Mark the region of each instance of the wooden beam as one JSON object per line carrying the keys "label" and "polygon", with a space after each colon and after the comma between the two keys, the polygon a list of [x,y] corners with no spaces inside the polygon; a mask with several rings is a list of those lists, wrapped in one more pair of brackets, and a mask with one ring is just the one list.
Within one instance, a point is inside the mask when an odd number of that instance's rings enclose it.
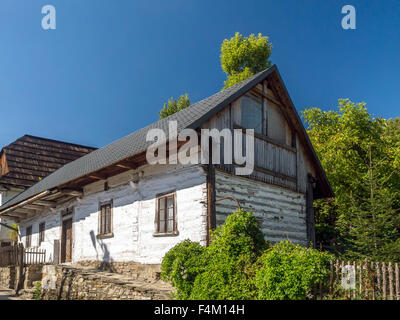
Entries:
{"label": "wooden beam", "polygon": [[79,188],[64,188],[58,191],[62,192],[60,193],[63,194],[77,197],[78,196],[82,196],[83,194],[83,190]]}
{"label": "wooden beam", "polygon": [[104,176],[97,174],[92,174],[88,176],[90,177],[88,178],[92,178],[98,180],[104,180],[108,179]]}
{"label": "wooden beam", "polygon": [[52,207],[56,205],[56,202],[55,201],[47,200],[37,200],[32,203],[35,204],[47,207]]}
{"label": "wooden beam", "polygon": [[4,214],[0,216],[1,218],[8,219],[12,220],[16,222],[20,222],[21,221],[21,217],[19,216],[10,215],[6,214]]}
{"label": "wooden beam", "polygon": [[290,176],[276,172],[272,171],[262,167],[256,166],[255,165],[254,170],[255,170],[272,176],[278,178],[291,181],[293,182],[297,182],[297,178],[295,177]]}
{"label": "wooden beam", "polygon": [[24,206],[24,208],[36,210],[42,210],[46,207],[39,205],[32,204],[28,204]]}
{"label": "wooden beam", "polygon": [[19,214],[20,213],[25,214],[36,213],[36,210],[28,209],[23,208],[25,207],[21,207],[16,209],[12,212]]}
{"label": "wooden beam", "polygon": [[124,161],[118,164],[116,164],[116,166],[122,168],[126,169],[133,170],[137,169],[138,165],[134,163],[126,161]]}
{"label": "wooden beam", "polygon": [[70,201],[71,201],[71,200],[76,198],[76,196],[66,196],[61,198],[57,201],[57,205],[61,205]]}
{"label": "wooden beam", "polygon": [[[292,152],[295,153],[297,152],[297,149],[282,143],[271,138],[262,134],[256,133],[255,131],[254,136],[254,137],[265,141],[274,145],[278,147],[280,147]],[[245,128],[241,126],[234,124],[234,129],[241,129],[245,134]]]}

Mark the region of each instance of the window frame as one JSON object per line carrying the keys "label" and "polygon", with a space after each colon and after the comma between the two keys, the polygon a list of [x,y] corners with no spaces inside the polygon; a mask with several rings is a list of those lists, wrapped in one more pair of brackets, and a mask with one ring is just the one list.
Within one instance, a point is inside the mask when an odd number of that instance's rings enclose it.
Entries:
{"label": "window frame", "polygon": [[[26,227],[26,232],[25,247],[28,248],[32,247],[32,239],[33,225],[29,225],[31,226]],[[27,231],[29,230],[30,232]]]}
{"label": "window frame", "polygon": [[[38,246],[40,247],[42,242],[44,242],[45,238],[45,230],[46,224],[44,220],[43,222],[39,223],[39,229]],[[43,230],[42,228],[43,226]]]}
{"label": "window frame", "polygon": [[[156,195],[156,202],[155,227],[155,231],[153,235],[157,237],[164,236],[176,236],[179,234],[177,224],[177,202],[176,191],[172,191],[161,194]],[[173,197],[172,203],[173,205],[173,229],[170,231],[168,231],[168,223],[169,219],[168,218],[164,220],[165,225],[164,226],[164,232],[160,232],[160,201],[165,198],[165,205],[164,209],[165,211],[165,215],[167,215],[167,208],[168,198]]]}
{"label": "window frame", "polygon": [[[240,110],[241,114],[240,117],[241,121],[241,126],[246,129],[254,129],[255,134],[264,135],[266,135],[267,131],[266,129],[267,125],[267,121],[265,115],[267,107],[264,104],[264,99],[266,99],[262,96],[259,96],[255,93],[250,91],[246,93],[241,97],[240,106]],[[251,100],[256,103],[260,104],[261,115],[260,122],[260,132],[256,131],[256,128],[247,128],[243,123],[244,119],[243,114],[245,108],[244,107],[244,98]]]}
{"label": "window frame", "polygon": [[[105,239],[106,238],[110,238],[114,236],[113,231],[113,200],[109,200],[107,201],[99,202],[98,223],[98,231],[97,238]],[[107,206],[110,206],[110,212],[109,227],[107,231],[106,228],[107,224],[103,226],[102,221],[103,221],[102,216],[102,208]],[[105,221],[107,221],[107,214],[104,220]]]}

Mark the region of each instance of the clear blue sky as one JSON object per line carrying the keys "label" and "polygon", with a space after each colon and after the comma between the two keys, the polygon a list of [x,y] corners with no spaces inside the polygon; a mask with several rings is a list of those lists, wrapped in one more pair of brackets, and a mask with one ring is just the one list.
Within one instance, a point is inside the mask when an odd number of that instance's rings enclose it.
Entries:
{"label": "clear blue sky", "polygon": [[[25,134],[29,134],[100,147],[132,132],[156,120],[158,111],[169,97],[188,92],[193,103],[219,91],[225,78],[220,66],[219,51],[222,40],[231,37],[237,31],[245,35],[258,32],[268,36],[273,45],[272,62],[276,62],[298,111],[312,105],[328,110],[336,107],[338,98],[349,98],[356,102],[365,101],[370,112],[387,118],[400,116],[400,1],[392,0],[379,1],[291,0],[234,1],[206,0],[155,0],[149,1],[112,0],[2,0],[0,4],[0,109],[0,147]],[[53,4],[57,11],[57,30],[45,31],[41,28],[41,7],[47,4]],[[354,5],[357,11],[357,30],[343,30],[341,26],[341,8],[348,3]]]}

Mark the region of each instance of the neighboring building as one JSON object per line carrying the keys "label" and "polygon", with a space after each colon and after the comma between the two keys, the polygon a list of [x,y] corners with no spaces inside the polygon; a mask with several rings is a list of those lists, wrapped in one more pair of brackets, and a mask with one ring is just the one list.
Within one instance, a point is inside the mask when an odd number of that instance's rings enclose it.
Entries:
{"label": "neighboring building", "polygon": [[[46,249],[48,261],[57,263],[86,261],[117,262],[128,261],[147,264],[159,264],[167,251],[180,241],[189,239],[208,245],[210,230],[222,223],[229,214],[236,210],[235,202],[230,200],[216,201],[226,196],[232,196],[239,200],[241,207],[255,213],[267,240],[275,242],[288,239],[306,246],[314,239],[313,199],[333,196],[332,190],[278,71],[276,65],[236,85],[194,104],[187,108],[66,165],[19,195],[0,208],[0,215],[17,217],[21,227],[22,240],[26,246],[39,246]],[[255,129],[255,171],[247,177],[234,175],[235,165],[170,164],[166,165],[149,165],[146,159],[146,150],[153,142],[145,142],[148,129],[158,128],[168,132],[169,120],[177,120],[179,133],[185,128],[199,129],[204,128],[230,129],[239,128]]]}
{"label": "neighboring building", "polygon": [[[0,205],[2,205],[36,183],[67,163],[72,161],[96,149],[89,147],[26,135],[0,150]],[[10,235],[10,230],[4,226],[0,225],[0,245],[7,245],[11,242]],[[11,220],[0,219],[0,222],[10,225],[13,224]]]}

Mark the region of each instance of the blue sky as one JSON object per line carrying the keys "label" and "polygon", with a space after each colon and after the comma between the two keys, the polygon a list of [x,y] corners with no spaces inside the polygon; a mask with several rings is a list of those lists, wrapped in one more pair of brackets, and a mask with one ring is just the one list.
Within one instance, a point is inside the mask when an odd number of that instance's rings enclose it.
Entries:
{"label": "blue sky", "polygon": [[[234,1],[154,0],[150,1],[114,0],[2,0],[0,4],[0,106],[1,110],[0,147],[25,134],[29,134],[99,147],[116,140],[158,119],[158,112],[167,98],[188,92],[193,103],[220,90],[225,79],[219,62],[220,45],[223,39],[232,37],[237,30],[244,35],[261,33],[268,36],[273,45],[271,60],[277,65],[298,111],[310,106],[320,107],[326,110],[336,108],[338,98],[349,98],[356,102],[365,101],[370,113],[388,118],[400,117],[400,1],[392,0],[379,1],[291,0]],[[357,8],[357,30],[343,30],[341,26],[341,9],[347,3]],[[44,31],[41,27],[42,7],[48,4],[54,5],[57,13],[57,30]]]}

